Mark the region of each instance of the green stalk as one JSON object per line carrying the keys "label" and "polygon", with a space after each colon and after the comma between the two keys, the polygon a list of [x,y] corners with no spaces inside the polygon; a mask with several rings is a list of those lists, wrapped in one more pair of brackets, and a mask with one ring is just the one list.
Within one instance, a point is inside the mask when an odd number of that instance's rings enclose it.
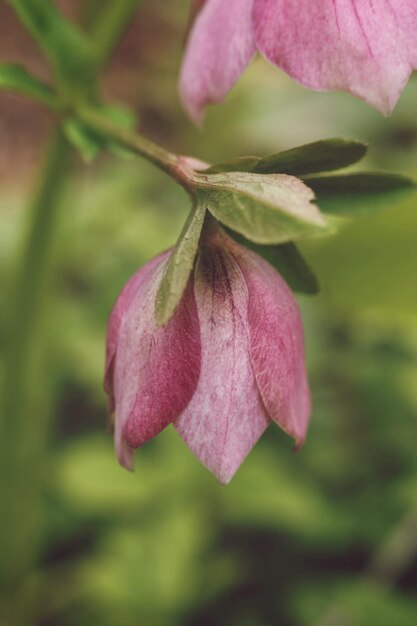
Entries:
{"label": "green stalk", "polygon": [[138,155],[143,157],[176,180],[181,184],[186,185],[188,179],[186,173],[186,166],[181,164],[181,158],[148,139],[142,135],[123,128],[114,123],[95,110],[89,110],[85,109],[77,112],[77,116],[95,132],[113,140]]}
{"label": "green stalk", "polygon": [[[30,223],[13,289],[14,295],[10,302],[10,318],[8,343],[6,347],[2,412],[0,423],[0,483],[3,500],[0,535],[0,623],[10,626],[28,626],[35,618],[36,591],[32,589],[30,575],[39,553],[45,521],[42,517],[42,488],[44,471],[47,466],[47,444],[50,427],[48,416],[51,403],[51,389],[45,377],[42,360],[45,352],[44,309],[50,271],[50,263],[57,218],[57,209],[70,169],[71,150],[60,130],[56,130],[51,139],[49,149],[41,173],[37,191],[28,210]],[[118,2],[110,1],[104,11],[100,6],[100,17],[97,21],[97,69],[103,65],[113,49],[137,2],[122,0]]]}
{"label": "green stalk", "polygon": [[[20,392],[27,374],[27,349],[35,328],[42,297],[41,293],[49,255],[50,241],[52,237],[56,220],[55,207],[61,192],[62,181],[68,161],[69,147],[60,130],[56,130],[52,138],[43,169],[41,179],[29,210],[29,214],[31,221],[21,260],[21,266],[15,286],[16,295],[11,323],[11,346],[6,373],[6,414],[18,413],[24,399]],[[6,424],[9,430],[18,428],[9,419]]]}
{"label": "green stalk", "polygon": [[[15,594],[29,572],[37,553],[40,530],[38,491],[41,478],[46,437],[48,408],[41,390],[44,382],[37,377],[41,365],[43,349],[40,328],[51,249],[57,216],[56,210],[62,191],[62,185],[68,164],[70,150],[60,130],[56,130],[52,138],[39,183],[29,211],[30,223],[15,284],[15,296],[11,303],[11,315],[5,367],[3,401],[3,413],[0,425],[0,439],[2,443],[0,458],[1,491],[6,504],[2,511],[2,529],[0,535],[0,581],[3,592]],[[12,608],[14,614],[6,616],[14,623],[24,623],[29,601],[15,604]]]}

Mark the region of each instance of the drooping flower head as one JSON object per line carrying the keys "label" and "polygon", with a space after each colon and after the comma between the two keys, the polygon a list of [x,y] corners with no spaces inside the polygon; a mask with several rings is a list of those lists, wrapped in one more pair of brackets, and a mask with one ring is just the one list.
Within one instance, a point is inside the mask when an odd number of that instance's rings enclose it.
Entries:
{"label": "drooping flower head", "polygon": [[163,327],[156,327],[154,315],[155,297],[169,253],[165,253],[149,262],[129,281],[116,302],[109,324],[105,386],[115,413],[115,437],[117,454],[122,465],[132,470],[135,450],[171,423],[194,454],[223,483],[227,483],[271,421],[275,422],[301,445],[306,435],[310,412],[310,398],[305,370],[303,332],[298,306],[289,288],[277,272],[259,256],[236,243],[217,227],[206,234],[185,293],[172,319]]}
{"label": "drooping flower head", "polygon": [[181,74],[180,89],[185,107],[193,121],[200,122],[204,109],[208,104],[221,102],[254,56],[257,50],[270,61],[305,86],[318,90],[337,90],[348,91],[387,114],[392,111],[413,70],[417,68],[417,0],[205,0],[196,18],[189,37]]}

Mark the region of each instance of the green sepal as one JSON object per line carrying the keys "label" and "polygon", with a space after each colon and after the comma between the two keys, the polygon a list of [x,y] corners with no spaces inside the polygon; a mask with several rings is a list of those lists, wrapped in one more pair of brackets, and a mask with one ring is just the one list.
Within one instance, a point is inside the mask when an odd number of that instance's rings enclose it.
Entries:
{"label": "green sepal", "polygon": [[189,215],[176,245],[172,252],[167,264],[157,293],[155,309],[156,321],[159,326],[166,324],[174,313],[183,295],[193,268],[206,213],[205,207],[197,202]]}
{"label": "green sepal", "polygon": [[312,188],[316,195],[317,201],[322,211],[326,213],[343,216],[352,216],[369,213],[389,208],[395,204],[405,199],[411,194],[417,191],[417,183],[409,178],[401,175],[386,173],[363,173],[341,175],[306,177],[304,180],[308,186]]}

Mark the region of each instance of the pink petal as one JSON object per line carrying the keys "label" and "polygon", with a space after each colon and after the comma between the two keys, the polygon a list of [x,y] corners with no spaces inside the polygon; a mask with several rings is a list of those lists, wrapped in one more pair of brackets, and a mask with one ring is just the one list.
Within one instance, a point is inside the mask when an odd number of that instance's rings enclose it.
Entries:
{"label": "pink petal", "polygon": [[189,17],[189,23],[190,27],[192,26],[197,16],[202,9],[204,5],[209,0],[191,0],[191,3]]}
{"label": "pink petal", "polygon": [[109,317],[107,337],[104,388],[110,399],[110,410],[114,412],[113,374],[114,368],[114,363],[119,337],[120,326],[128,311],[131,303],[136,294],[149,279],[149,277],[157,266],[168,258],[170,250],[152,259],[135,274],[130,279],[126,284],[120,293]]}
{"label": "pink petal", "polygon": [[276,270],[258,255],[232,242],[234,253],[244,276],[249,294],[248,316],[249,322],[252,360],[258,387],[268,414],[279,426],[296,440],[297,447],[301,445],[306,435],[311,409],[311,403],[305,366],[303,327],[298,305],[291,291]]}
{"label": "pink petal", "polygon": [[129,307],[122,313],[114,367],[114,377],[113,381],[116,412],[115,436],[117,453],[121,464],[129,469],[133,467],[134,449],[156,435],[177,417],[189,402],[196,388],[199,376],[201,354],[197,311],[191,283],[189,285],[173,318],[162,328],[156,327],[154,310],[156,293],[162,276],[167,255],[165,253],[149,264],[139,274],[143,273],[143,279],[138,278],[130,293],[122,294]]}
{"label": "pink petal", "polygon": [[180,92],[184,106],[191,119],[199,125],[201,122],[204,108],[207,104],[221,102],[254,56],[255,50],[252,34],[251,16],[253,0],[207,0],[196,18],[188,41],[180,77]]}
{"label": "pink petal", "polygon": [[251,361],[249,342],[249,331],[247,317],[248,293],[241,271],[231,255],[227,251],[213,245],[202,252],[196,269],[195,292],[200,325],[202,352],[201,374],[197,389],[191,401],[174,424],[180,435],[191,450],[207,468],[213,472],[222,483],[228,483],[248,453],[269,424],[258,392]]}
{"label": "pink petal", "polygon": [[254,28],[257,47],[266,57],[305,86],[320,90],[346,90],[366,101],[387,114],[392,111],[413,69],[417,68],[417,0],[254,0]]}

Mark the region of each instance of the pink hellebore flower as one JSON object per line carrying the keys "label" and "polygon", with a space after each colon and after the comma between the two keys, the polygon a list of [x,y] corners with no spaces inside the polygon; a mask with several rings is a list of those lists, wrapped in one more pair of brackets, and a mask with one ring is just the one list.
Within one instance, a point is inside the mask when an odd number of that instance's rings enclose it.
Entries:
{"label": "pink hellebore flower", "polygon": [[239,245],[219,229],[207,236],[200,250],[194,273],[190,279],[185,293],[172,319],[163,327],[156,327],[154,316],[155,297],[169,254],[164,253],[147,263],[127,284],[117,300],[109,321],[105,386],[115,413],[115,444],[120,463],[129,469],[133,468],[135,449],[160,432],[171,422],[196,457],[224,483],[228,483],[248,453],[272,420],[294,438],[298,447],[305,438],[310,412],[310,398],[305,368],[302,324],[297,304],[289,288],[277,272],[259,256]]}
{"label": "pink hellebore flower", "polygon": [[269,60],[305,86],[319,90],[346,90],[387,114],[392,111],[413,70],[417,68],[417,0],[203,0],[202,7],[197,16],[190,34],[181,73],[180,88],[185,107],[192,119],[199,124],[206,104],[221,102],[252,59],[257,50]]}

